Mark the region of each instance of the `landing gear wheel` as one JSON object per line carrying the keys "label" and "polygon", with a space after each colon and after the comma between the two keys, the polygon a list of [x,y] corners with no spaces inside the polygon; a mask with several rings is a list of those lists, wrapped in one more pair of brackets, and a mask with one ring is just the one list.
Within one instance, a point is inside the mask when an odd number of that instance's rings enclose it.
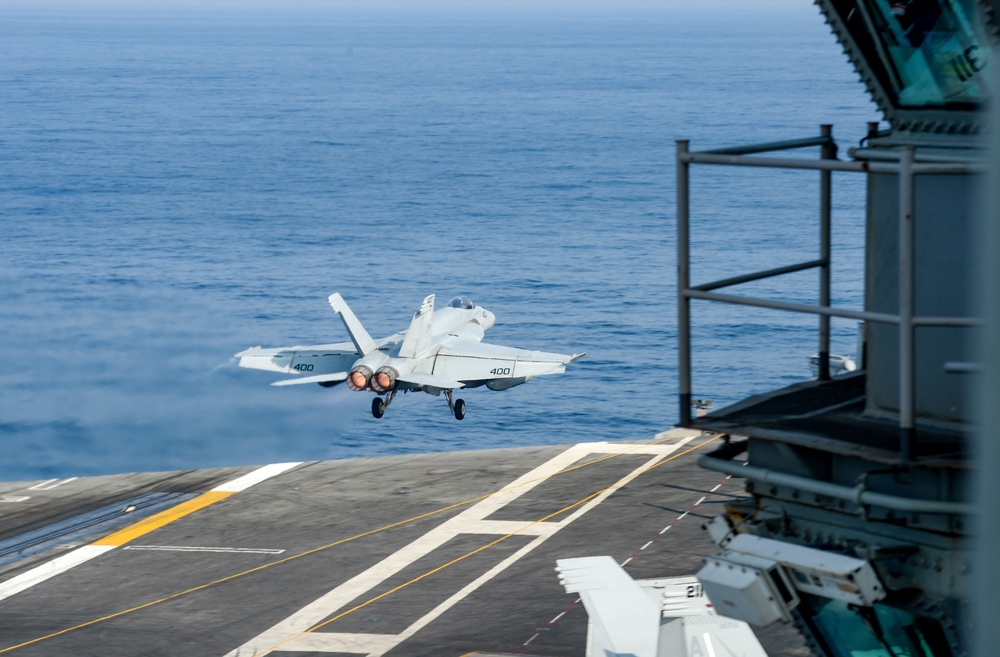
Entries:
{"label": "landing gear wheel", "polygon": [[382,398],[377,396],[373,399],[371,408],[372,414],[375,418],[381,418],[393,400],[398,390],[393,389],[383,403]]}
{"label": "landing gear wheel", "polygon": [[457,420],[461,420],[464,419],[466,412],[466,405],[463,399],[457,399],[454,403],[454,415]]}

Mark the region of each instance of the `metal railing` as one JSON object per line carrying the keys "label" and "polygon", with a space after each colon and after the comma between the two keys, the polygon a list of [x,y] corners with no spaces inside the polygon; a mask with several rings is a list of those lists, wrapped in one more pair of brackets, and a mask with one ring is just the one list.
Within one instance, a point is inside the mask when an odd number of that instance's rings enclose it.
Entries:
{"label": "metal railing", "polygon": [[[915,175],[983,172],[982,166],[971,162],[915,162],[913,146],[901,147],[899,161],[841,161],[836,159],[836,148],[830,125],[822,125],[818,137],[690,153],[688,140],[677,140],[677,204],[678,284],[680,425],[691,425],[691,299],[700,299],[815,315],[819,315],[819,379],[829,380],[830,317],[836,317],[899,325],[899,407],[900,457],[903,462],[912,461],[915,451],[914,328],[930,326],[970,327],[980,325],[979,319],[964,317],[921,317],[914,314],[914,179]],[[813,170],[820,171],[819,252],[817,259],[731,277],[699,285],[690,283],[690,168],[691,164],[704,164]],[[865,173],[872,172],[896,173],[899,177],[899,305],[897,314],[856,310],[831,306],[831,176],[834,171]],[[778,301],[716,292],[721,288],[816,268],[820,274],[817,305]],[[820,146],[819,160],[783,157],[760,157],[755,154]]]}

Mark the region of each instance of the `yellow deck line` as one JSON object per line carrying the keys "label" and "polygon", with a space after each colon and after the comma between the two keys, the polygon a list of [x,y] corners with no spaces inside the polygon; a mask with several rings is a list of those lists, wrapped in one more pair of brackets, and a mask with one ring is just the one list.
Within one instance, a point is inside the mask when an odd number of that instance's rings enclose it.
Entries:
{"label": "yellow deck line", "polygon": [[213,504],[234,494],[234,492],[226,491],[209,491],[199,496],[158,513],[95,542],[91,545],[119,547],[137,538],[189,514]]}

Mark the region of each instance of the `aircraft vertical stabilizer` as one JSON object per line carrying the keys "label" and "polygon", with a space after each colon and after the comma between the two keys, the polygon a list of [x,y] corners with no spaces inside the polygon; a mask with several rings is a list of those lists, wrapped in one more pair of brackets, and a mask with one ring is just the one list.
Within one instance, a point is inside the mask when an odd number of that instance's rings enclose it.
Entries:
{"label": "aircraft vertical stabilizer", "polygon": [[399,352],[399,356],[403,358],[414,358],[430,346],[432,334],[432,325],[435,295],[433,294],[426,297],[423,301],[420,308],[414,315]]}
{"label": "aircraft vertical stabilizer", "polygon": [[568,593],[579,593],[589,617],[586,657],[768,657],[748,623],[716,614],[697,577],[675,577],[650,580],[634,580],[609,556],[563,559],[557,560],[560,582]]}
{"label": "aircraft vertical stabilizer", "polygon": [[377,345],[364,328],[361,323],[339,293],[334,293],[328,299],[331,306],[343,322],[359,354],[364,356],[376,350]]}
{"label": "aircraft vertical stabilizer", "polygon": [[604,655],[644,657],[656,657],[660,620],[660,606],[640,588],[610,556],[557,559],[560,582],[568,592],[579,593],[591,620],[587,656]]}

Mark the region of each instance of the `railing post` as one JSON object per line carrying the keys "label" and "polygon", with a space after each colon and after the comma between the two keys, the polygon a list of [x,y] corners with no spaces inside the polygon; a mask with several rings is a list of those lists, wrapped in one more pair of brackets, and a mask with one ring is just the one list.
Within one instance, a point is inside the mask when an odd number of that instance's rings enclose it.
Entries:
{"label": "railing post", "polygon": [[687,159],[689,148],[689,140],[676,140],[677,206],[677,277],[678,299],[678,359],[679,381],[679,424],[685,426],[691,424],[691,368],[690,299],[686,294],[690,286],[689,203],[689,163]]}
{"label": "railing post", "polygon": [[866,139],[869,141],[878,137],[878,133],[880,122],[877,121],[873,122],[867,122],[867,132]]}
{"label": "railing post", "polygon": [[914,160],[914,146],[903,146],[900,155],[899,178],[899,353],[900,366],[899,373],[900,458],[905,463],[912,461],[916,451],[915,419],[914,330],[914,176],[912,171]]}
{"label": "railing post", "polygon": [[[820,259],[824,261],[820,268],[819,306],[829,308],[831,301],[831,204],[832,172],[828,170],[821,170],[820,176]],[[830,349],[830,315],[819,315],[819,367],[818,378],[825,381],[830,379],[829,359]],[[821,146],[821,159],[827,160],[836,159],[836,148],[832,141]],[[821,137],[832,138],[832,126],[828,124],[820,125]]]}

